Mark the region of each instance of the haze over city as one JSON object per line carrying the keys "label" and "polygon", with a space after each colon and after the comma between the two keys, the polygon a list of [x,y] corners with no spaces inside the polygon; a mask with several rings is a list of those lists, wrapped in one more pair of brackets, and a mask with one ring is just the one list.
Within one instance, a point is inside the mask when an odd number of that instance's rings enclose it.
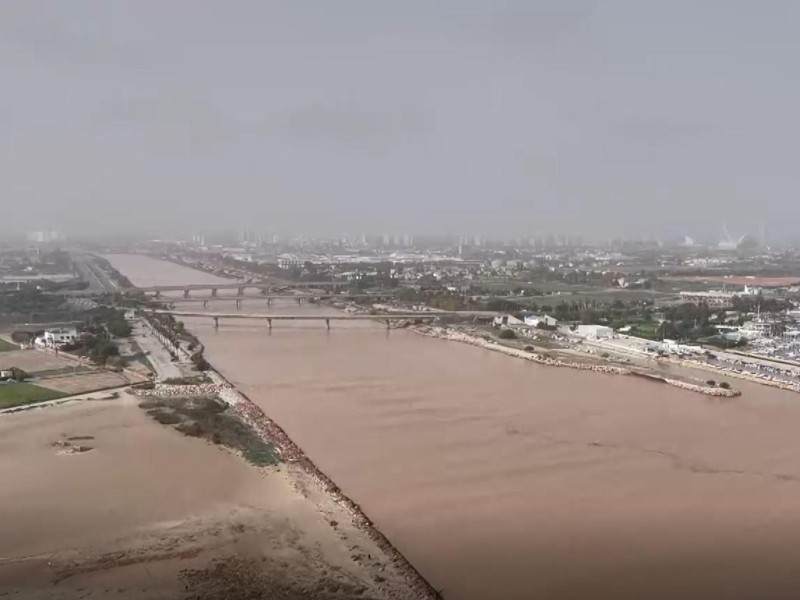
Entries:
{"label": "haze over city", "polygon": [[202,229],[251,227],[314,234],[369,231],[470,232],[501,236],[557,231],[598,239],[618,235],[717,236],[724,221],[736,236],[764,225],[775,239],[791,237],[800,187],[796,172],[800,147],[799,87],[796,80],[800,7],[792,1],[639,2],[421,1],[398,2],[68,2],[5,2],[0,23],[0,63],[3,74],[0,196],[15,217],[0,224],[2,232],[53,227],[74,235],[136,230],[153,235]]}

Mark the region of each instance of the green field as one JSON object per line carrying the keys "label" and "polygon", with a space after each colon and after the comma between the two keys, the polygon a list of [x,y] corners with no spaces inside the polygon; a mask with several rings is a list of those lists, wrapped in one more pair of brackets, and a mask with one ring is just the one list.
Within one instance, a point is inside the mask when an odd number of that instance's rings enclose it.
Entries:
{"label": "green field", "polygon": [[63,393],[51,390],[27,383],[0,383],[0,409],[13,407],[45,401],[63,397]]}
{"label": "green field", "polygon": [[0,338],[0,352],[15,350],[19,350],[19,345],[12,343]]}

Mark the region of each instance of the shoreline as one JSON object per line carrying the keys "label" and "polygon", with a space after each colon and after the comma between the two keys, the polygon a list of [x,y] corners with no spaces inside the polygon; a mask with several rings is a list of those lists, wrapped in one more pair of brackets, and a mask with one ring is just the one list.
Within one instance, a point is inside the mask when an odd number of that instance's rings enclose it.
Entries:
{"label": "shoreline", "polygon": [[[142,390],[137,393],[143,396],[156,395],[170,390],[179,395],[192,392],[197,393],[198,388],[204,393],[215,393],[219,399],[229,406],[263,441],[273,445],[285,465],[294,467],[316,484],[320,492],[337,506],[346,512],[353,526],[364,533],[385,555],[389,564],[393,565],[416,600],[442,600],[442,596],[378,528],[358,504],[346,495],[336,483],[321,470],[275,421],[268,416],[261,408],[239,389],[218,369],[208,360],[210,368],[204,372],[209,379],[210,383],[181,385],[156,383],[153,390]],[[188,359],[188,351],[182,346],[174,348],[178,355]],[[157,339],[165,346],[172,345],[157,334]],[[302,492],[300,482],[294,481],[294,485]],[[142,321],[153,328],[145,317]],[[198,337],[201,346],[203,341]]]}
{"label": "shoreline", "polygon": [[740,396],[742,391],[732,389],[716,388],[707,387],[676,379],[640,372],[629,368],[610,365],[604,365],[575,362],[569,362],[514,348],[497,343],[493,343],[482,338],[445,327],[430,325],[413,325],[406,328],[410,331],[423,336],[466,344],[536,363],[543,366],[567,368],[617,375],[634,376],[644,377],[655,382],[661,382],[682,389],[709,396],[730,398]]}
{"label": "shoreline", "polygon": [[725,376],[746,381],[750,383],[762,385],[796,393],[800,393],[800,387],[796,384],[792,384],[786,383],[772,379],[763,379],[754,375],[745,373],[741,373],[699,361],[688,359],[679,359],[676,363],[680,366],[702,370],[712,373],[724,374]]}

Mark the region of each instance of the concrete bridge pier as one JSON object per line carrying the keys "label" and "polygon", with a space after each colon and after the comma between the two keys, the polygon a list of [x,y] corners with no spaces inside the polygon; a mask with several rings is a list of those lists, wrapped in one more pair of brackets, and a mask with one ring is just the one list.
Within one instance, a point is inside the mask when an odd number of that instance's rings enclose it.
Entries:
{"label": "concrete bridge pier", "polygon": [[272,327],[272,319],[270,318],[267,319],[268,325],[268,327],[271,331]]}
{"label": "concrete bridge pier", "polygon": [[183,296],[184,298],[188,298],[190,295],[190,288],[186,288],[183,292]]}
{"label": "concrete bridge pier", "polygon": [[212,288],[211,291],[211,295],[212,297],[216,297],[218,292],[218,288]]}
{"label": "concrete bridge pier", "polygon": [[208,302],[207,300],[203,300],[203,308],[208,308]]}
{"label": "concrete bridge pier", "polygon": [[302,302],[302,300],[299,296],[297,299],[297,303],[299,307],[300,306]]}
{"label": "concrete bridge pier", "polygon": [[161,293],[160,290],[156,290],[155,293],[154,297],[157,299],[159,299],[161,297]]}
{"label": "concrete bridge pier", "polygon": [[268,296],[267,299],[267,306],[270,306],[271,304],[271,300],[272,298]]}
{"label": "concrete bridge pier", "polygon": [[219,318],[217,317],[213,317],[214,323],[214,328],[217,329],[218,329],[219,325]]}
{"label": "concrete bridge pier", "polygon": [[265,295],[268,293],[268,288],[264,287],[263,287],[259,289],[260,293],[260,294]]}
{"label": "concrete bridge pier", "polygon": [[389,330],[390,328],[390,321],[388,318],[386,321],[385,319],[386,329]]}
{"label": "concrete bridge pier", "polygon": [[240,287],[237,288],[237,295],[239,296],[243,296],[244,294],[245,288],[240,286]]}
{"label": "concrete bridge pier", "polygon": [[326,318],[325,320],[326,322],[326,326],[329,331],[330,329],[330,319]]}
{"label": "concrete bridge pier", "polygon": [[237,298],[236,301],[236,309],[239,310],[241,309],[241,300]]}

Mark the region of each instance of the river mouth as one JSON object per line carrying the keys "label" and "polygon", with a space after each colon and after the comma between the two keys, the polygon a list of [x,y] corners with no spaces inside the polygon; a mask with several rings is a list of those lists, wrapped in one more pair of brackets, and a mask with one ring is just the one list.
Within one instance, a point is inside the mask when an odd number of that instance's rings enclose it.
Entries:
{"label": "river mouth", "polygon": [[[366,324],[334,324],[329,332],[321,323],[279,323],[270,331],[264,322],[224,322],[217,330],[210,319],[192,318],[185,324],[203,340],[209,361],[274,419],[327,475],[357,502],[394,544],[446,598],[460,600],[554,598],[795,598],[800,579],[794,567],[800,558],[800,412],[795,394],[742,383],[743,397],[724,402],[642,379],[543,367],[473,347]],[[269,310],[322,311],[331,309],[276,303]],[[159,265],[147,263],[151,279]]]}

